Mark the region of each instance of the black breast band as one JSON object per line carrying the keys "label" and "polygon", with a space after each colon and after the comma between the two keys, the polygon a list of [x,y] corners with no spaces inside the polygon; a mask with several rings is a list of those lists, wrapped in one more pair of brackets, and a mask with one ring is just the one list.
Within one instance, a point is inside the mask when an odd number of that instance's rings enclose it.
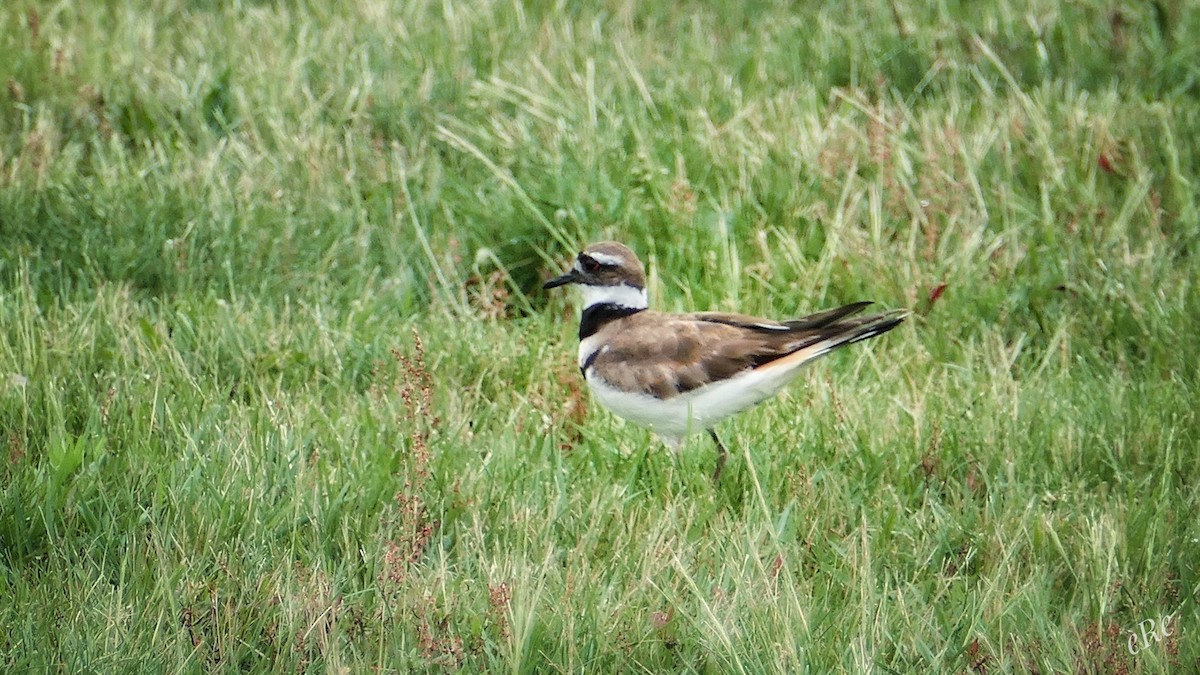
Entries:
{"label": "black breast band", "polygon": [[635,314],[644,310],[644,308],[634,308],[608,303],[591,305],[583,311],[580,324],[579,337],[581,341],[594,334],[607,323],[613,320]]}

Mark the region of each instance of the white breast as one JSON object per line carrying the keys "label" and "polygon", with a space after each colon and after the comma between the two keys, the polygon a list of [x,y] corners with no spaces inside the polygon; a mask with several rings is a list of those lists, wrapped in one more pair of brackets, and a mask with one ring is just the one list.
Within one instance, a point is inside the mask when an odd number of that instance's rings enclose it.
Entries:
{"label": "white breast", "polygon": [[580,341],[578,353],[578,366],[582,369],[587,361],[598,350],[601,354],[609,348],[607,345],[601,345],[601,341],[597,335],[592,335]]}

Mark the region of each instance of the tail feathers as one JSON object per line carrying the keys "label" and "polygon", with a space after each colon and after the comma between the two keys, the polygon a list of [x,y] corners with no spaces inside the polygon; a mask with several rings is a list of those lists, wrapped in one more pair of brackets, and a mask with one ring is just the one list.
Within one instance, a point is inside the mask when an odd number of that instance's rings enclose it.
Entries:
{"label": "tail feathers", "polygon": [[862,323],[840,336],[830,339],[835,341],[831,349],[861,341],[888,332],[904,321],[908,315],[907,310],[894,310],[864,319]]}
{"label": "tail feathers", "polygon": [[769,369],[778,367],[797,366],[825,355],[839,348],[877,336],[892,330],[907,318],[908,312],[904,310],[895,310],[864,318],[827,325],[820,331],[824,335],[802,347],[786,355],[763,364],[757,369]]}

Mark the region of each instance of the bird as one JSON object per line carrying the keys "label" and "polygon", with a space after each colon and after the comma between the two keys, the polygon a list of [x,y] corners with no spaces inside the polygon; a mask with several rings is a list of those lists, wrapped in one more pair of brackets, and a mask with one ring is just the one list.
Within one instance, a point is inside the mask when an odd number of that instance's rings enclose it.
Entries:
{"label": "bird", "polygon": [[617,241],[601,241],[584,247],[566,273],[543,283],[546,290],[573,284],[581,290],[583,305],[579,327],[578,366],[595,400],[619,417],[649,428],[669,446],[678,449],[687,435],[707,432],[716,445],[718,456],[712,479],[719,480],[729,452],[713,428],[720,421],[772,397],[800,374],[804,365],[839,348],[886,333],[902,323],[909,314],[904,309],[859,316],[872,302],[857,302],[790,320],[779,321],[732,313],[666,313],[649,310],[644,266],[632,249]]}

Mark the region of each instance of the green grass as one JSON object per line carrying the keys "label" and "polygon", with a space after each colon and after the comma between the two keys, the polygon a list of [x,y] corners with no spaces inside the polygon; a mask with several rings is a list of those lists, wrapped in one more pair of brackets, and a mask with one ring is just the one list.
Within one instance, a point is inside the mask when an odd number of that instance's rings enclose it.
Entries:
{"label": "green grass", "polygon": [[[1172,3],[1029,2],[755,3],[504,3],[14,2],[0,14],[0,399],[0,668],[11,672],[412,671],[1123,673],[1193,672],[1200,660],[1200,413],[1200,272],[1200,64],[1200,17]],[[785,317],[864,298],[917,311],[901,330],[823,361],[780,397],[721,426],[734,454],[719,485],[708,480],[716,455],[703,439],[677,454],[590,404],[574,365],[575,301],[538,290],[583,244],[603,237],[629,242],[649,264],[651,301],[663,309],[729,309]],[[1172,635],[1131,655],[1128,636],[1168,614]]]}

